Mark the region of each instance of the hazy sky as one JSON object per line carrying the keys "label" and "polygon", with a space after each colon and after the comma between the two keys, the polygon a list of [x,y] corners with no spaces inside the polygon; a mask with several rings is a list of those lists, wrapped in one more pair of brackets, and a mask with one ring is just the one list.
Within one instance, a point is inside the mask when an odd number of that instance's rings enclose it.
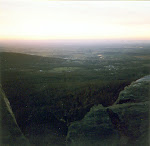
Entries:
{"label": "hazy sky", "polygon": [[150,1],[87,1],[59,1],[37,0],[0,0],[0,39],[23,39],[27,40],[34,39],[34,40],[39,39],[143,39],[150,39]]}

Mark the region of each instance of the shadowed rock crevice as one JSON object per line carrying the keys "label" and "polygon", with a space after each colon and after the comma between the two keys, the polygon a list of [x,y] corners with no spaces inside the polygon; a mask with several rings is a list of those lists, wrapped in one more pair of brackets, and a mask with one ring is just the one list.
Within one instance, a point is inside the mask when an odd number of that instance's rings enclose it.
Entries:
{"label": "shadowed rock crevice", "polygon": [[107,112],[112,123],[115,129],[119,131],[121,135],[125,135],[128,136],[127,131],[127,126],[125,122],[120,120],[119,116],[117,115],[119,114],[114,113],[111,109],[107,108]]}
{"label": "shadowed rock crevice", "polygon": [[117,103],[117,104],[130,103],[135,103],[137,101],[133,99],[124,99],[126,100],[122,100]]}

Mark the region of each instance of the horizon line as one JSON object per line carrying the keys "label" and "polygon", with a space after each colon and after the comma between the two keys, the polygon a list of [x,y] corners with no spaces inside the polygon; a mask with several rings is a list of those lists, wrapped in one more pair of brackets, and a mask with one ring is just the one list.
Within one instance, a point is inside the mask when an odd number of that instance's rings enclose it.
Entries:
{"label": "horizon line", "polygon": [[107,38],[103,39],[91,39],[93,38],[89,39],[91,38],[87,39],[82,38],[84,39],[70,39],[72,38],[68,39],[1,39],[0,37],[0,41],[90,41],[88,40],[95,41],[103,41],[107,40],[118,41],[150,41],[150,37],[149,39],[127,39],[123,38],[125,39],[121,38],[120,39],[118,38],[114,39],[116,38],[111,39]]}

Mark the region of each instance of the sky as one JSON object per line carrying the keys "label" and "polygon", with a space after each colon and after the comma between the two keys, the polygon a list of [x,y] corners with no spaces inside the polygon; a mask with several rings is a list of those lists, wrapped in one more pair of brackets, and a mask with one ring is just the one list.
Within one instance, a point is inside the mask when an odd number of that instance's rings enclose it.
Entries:
{"label": "sky", "polygon": [[75,39],[111,39],[146,40],[150,40],[150,1],[59,1],[37,0],[0,0],[0,40],[44,40]]}

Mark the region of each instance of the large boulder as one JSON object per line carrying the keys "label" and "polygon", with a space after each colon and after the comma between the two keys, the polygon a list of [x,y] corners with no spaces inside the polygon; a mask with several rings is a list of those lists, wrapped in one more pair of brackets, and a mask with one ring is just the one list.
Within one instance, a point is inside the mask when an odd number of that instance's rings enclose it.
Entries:
{"label": "large boulder", "polygon": [[104,107],[100,105],[91,108],[90,112],[86,114],[84,118],[80,121],[74,122],[70,125],[68,132],[67,139],[69,146],[78,146],[82,145],[97,146],[105,145],[112,146],[119,146],[126,145],[133,146],[140,145],[149,146],[149,94],[149,90],[150,76],[146,76],[134,82],[130,85],[120,92],[118,99],[115,104],[109,107]]}
{"label": "large boulder", "polygon": [[[120,133],[120,143],[124,143],[127,145],[131,145],[131,146],[135,145],[139,145],[150,146],[148,145],[149,125],[149,102],[143,102],[139,103],[128,103],[115,105],[108,108],[111,113],[109,113],[109,116],[112,121],[113,124],[115,129]],[[113,122],[113,119],[115,119],[114,114],[114,113],[117,115],[120,120],[121,121],[117,123]],[[125,141],[121,141],[125,139],[127,140]]]}
{"label": "large boulder", "polygon": [[11,108],[8,100],[3,91],[1,87],[1,84],[0,87],[0,145],[3,146],[9,145],[12,146],[28,146],[30,145],[28,141],[22,133],[18,125],[17,124],[16,120]]}
{"label": "large boulder", "polygon": [[150,79],[150,75],[148,75],[134,82],[130,85],[126,87],[125,88],[124,90],[120,92],[118,99],[114,105],[108,108],[112,111],[117,114],[122,122],[125,123],[126,128],[123,129],[122,127],[121,131],[122,135],[125,135],[128,139],[127,144],[130,145],[141,145],[148,146],[149,144],[149,103],[150,105],[149,99]]}
{"label": "large boulder", "polygon": [[68,146],[88,146],[107,145],[114,145],[118,144],[119,135],[117,131],[114,129],[108,114],[106,108],[105,108],[101,105],[97,105],[99,106],[93,106],[95,107],[91,108],[90,112],[86,114],[84,118],[80,121],[74,122],[70,125],[68,132],[67,138],[67,142]]}

